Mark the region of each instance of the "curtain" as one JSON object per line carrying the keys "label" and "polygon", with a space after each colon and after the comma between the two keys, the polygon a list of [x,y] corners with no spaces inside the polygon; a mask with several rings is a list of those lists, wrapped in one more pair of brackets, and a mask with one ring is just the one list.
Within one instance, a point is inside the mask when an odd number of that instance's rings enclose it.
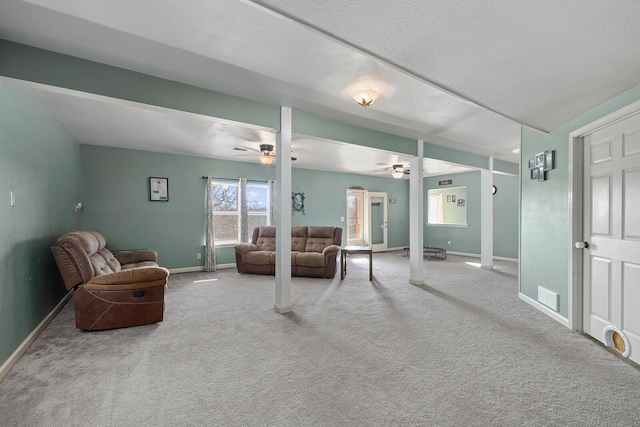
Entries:
{"label": "curtain", "polygon": [[271,180],[268,180],[267,183],[269,198],[269,206],[268,225],[274,225],[276,221],[276,211],[275,207],[276,203],[275,196],[275,181]]}
{"label": "curtain", "polygon": [[216,271],[216,252],[215,248],[214,209],[213,191],[214,187],[214,182],[212,177],[208,177],[206,188],[207,194],[206,198],[207,204],[206,238],[204,271],[210,272],[212,271]]}
{"label": "curtain", "polygon": [[242,243],[249,242],[249,229],[248,212],[247,189],[247,178],[239,178],[239,191],[240,213],[240,242]]}

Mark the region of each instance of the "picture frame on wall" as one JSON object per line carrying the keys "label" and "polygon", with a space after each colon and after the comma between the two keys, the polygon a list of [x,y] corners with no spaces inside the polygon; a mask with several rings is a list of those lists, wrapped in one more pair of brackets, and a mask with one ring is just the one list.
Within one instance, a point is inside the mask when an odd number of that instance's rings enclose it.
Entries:
{"label": "picture frame on wall", "polygon": [[530,180],[539,180],[539,176],[540,172],[539,168],[533,168],[531,169],[530,170]]}
{"label": "picture frame on wall", "polygon": [[451,201],[455,203],[456,201],[456,195],[451,195]]}
{"label": "picture frame on wall", "polygon": [[447,195],[447,202],[451,202],[451,195]]}
{"label": "picture frame on wall", "polygon": [[154,177],[149,177],[149,201],[157,201],[168,202],[169,198],[168,193],[168,178]]}
{"label": "picture frame on wall", "polygon": [[537,168],[538,172],[538,181],[544,181],[545,179],[544,165],[542,166],[540,166]]}
{"label": "picture frame on wall", "polygon": [[555,150],[548,150],[544,152],[545,159],[544,162],[544,171],[546,171],[551,170],[555,168]]}
{"label": "picture frame on wall", "polygon": [[544,166],[545,160],[545,154],[543,151],[535,156],[535,167],[537,167]]}
{"label": "picture frame on wall", "polygon": [[305,215],[304,206],[304,202],[305,198],[304,193],[298,192],[293,192],[292,195],[292,214],[297,213],[295,212],[300,212]]}
{"label": "picture frame on wall", "polygon": [[465,206],[465,199],[458,199],[457,202],[457,206]]}

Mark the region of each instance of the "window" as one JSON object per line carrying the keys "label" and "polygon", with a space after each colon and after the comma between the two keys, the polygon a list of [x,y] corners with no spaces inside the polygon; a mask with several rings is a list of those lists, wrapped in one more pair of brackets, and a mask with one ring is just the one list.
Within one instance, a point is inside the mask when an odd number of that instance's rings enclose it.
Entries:
{"label": "window", "polygon": [[458,188],[436,189],[428,190],[428,225],[467,226],[467,220],[466,199],[467,194],[466,187],[456,187]]}
{"label": "window", "polygon": [[442,200],[442,194],[435,194],[429,191],[428,196],[428,224],[442,224],[443,222],[444,212]]}
{"label": "window", "polygon": [[248,215],[249,237],[250,238],[253,231],[256,227],[265,226],[270,224],[269,211],[269,200],[268,187],[265,185],[251,185],[247,184],[247,207]]}
{"label": "window", "polygon": [[[214,229],[215,233],[215,243],[218,245],[235,244],[239,242],[240,236],[242,201],[240,197],[239,184],[227,182],[214,182],[213,194],[215,223]],[[255,227],[267,225],[270,223],[269,212],[269,194],[267,184],[247,184],[246,201],[248,221],[247,220],[249,237]]]}

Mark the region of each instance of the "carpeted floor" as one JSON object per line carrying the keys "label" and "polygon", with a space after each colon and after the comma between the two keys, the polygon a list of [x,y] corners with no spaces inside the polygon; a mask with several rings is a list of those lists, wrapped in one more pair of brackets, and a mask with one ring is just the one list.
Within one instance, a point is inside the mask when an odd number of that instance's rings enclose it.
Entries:
{"label": "carpeted floor", "polygon": [[492,272],[466,264],[478,260],[456,256],[425,261],[425,287],[408,285],[409,259],[393,252],[374,255],[374,282],[367,282],[367,257],[351,256],[346,280],[293,278],[293,313],[281,315],[274,312],[274,277],[236,274],[235,270],[171,275],[164,323],[110,331],[85,333],[75,329],[72,302],[65,307],[0,384],[0,426],[294,426],[640,426],[640,372],[588,338],[570,331],[517,298],[517,264],[499,261]]}

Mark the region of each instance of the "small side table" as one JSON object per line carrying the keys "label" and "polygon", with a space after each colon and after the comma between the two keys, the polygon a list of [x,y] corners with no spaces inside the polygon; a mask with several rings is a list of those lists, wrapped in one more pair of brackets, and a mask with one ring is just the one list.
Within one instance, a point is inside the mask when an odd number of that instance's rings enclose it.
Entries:
{"label": "small side table", "polygon": [[340,262],[341,264],[341,280],[344,279],[347,272],[347,254],[369,254],[369,281],[373,281],[372,266],[372,248],[367,246],[345,246],[341,248]]}

